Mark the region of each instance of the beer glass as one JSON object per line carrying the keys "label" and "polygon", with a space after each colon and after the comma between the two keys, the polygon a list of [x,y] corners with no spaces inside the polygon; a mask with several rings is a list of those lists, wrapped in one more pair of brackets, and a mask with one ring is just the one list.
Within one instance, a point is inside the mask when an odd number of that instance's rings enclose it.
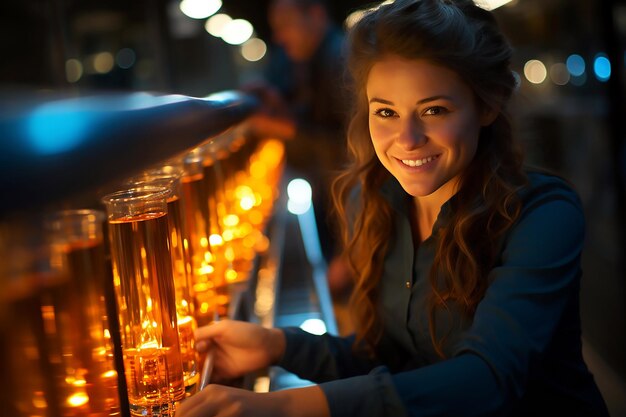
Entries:
{"label": "beer glass", "polygon": [[[105,251],[103,237],[103,224],[106,216],[100,210],[62,210],[46,217],[45,228],[51,251],[51,260],[53,267],[67,275],[66,285],[56,286],[51,293],[54,302],[49,308],[54,310],[54,318],[56,333],[60,337],[64,369],[62,373],[65,385],[70,387],[64,406],[82,407],[85,412],[72,415],[118,415],[119,409],[118,387],[110,329],[105,300],[105,280],[110,279],[105,269]],[[50,318],[47,312],[44,316],[44,322]]]}
{"label": "beer glass", "polygon": [[183,172],[182,167],[168,165],[160,168],[149,170],[134,178],[129,182],[133,187],[150,186],[162,186],[172,191],[167,200],[168,222],[170,241],[170,251],[172,262],[176,304],[177,320],[186,394],[190,395],[194,394],[199,380],[198,365],[198,357],[195,348],[194,332],[197,327],[196,320],[194,316],[194,300],[191,279],[191,273],[188,246],[189,239],[184,232],[185,219],[183,215],[181,188],[180,178]]}
{"label": "beer glass", "polygon": [[181,183],[187,230],[189,241],[190,266],[196,305],[195,316],[199,326],[209,324],[215,316],[224,316],[227,312],[228,297],[225,291],[223,263],[218,260],[223,259],[223,240],[217,228],[217,218],[211,216],[210,197],[204,179],[202,158],[199,152],[195,151],[185,157],[184,172]]}
{"label": "beer glass", "polygon": [[120,414],[120,399],[108,318],[104,299],[106,274],[102,227],[105,214],[91,210],[72,210],[48,214],[42,229],[37,220],[31,219],[32,224],[19,226],[9,235],[1,236],[0,253],[4,262],[0,274],[3,283],[3,304],[11,317],[4,317],[2,328],[6,334],[8,361],[4,377],[11,381],[13,392],[10,397],[11,403],[3,405],[15,416],[47,415],[80,416],[116,416]]}
{"label": "beer glass", "polygon": [[176,404],[185,397],[183,372],[177,322],[175,293],[170,252],[167,201],[172,192],[166,188],[145,186],[121,191],[107,195],[102,200],[106,206],[108,220],[115,291],[116,295],[126,378],[131,414],[139,416],[173,416]]}

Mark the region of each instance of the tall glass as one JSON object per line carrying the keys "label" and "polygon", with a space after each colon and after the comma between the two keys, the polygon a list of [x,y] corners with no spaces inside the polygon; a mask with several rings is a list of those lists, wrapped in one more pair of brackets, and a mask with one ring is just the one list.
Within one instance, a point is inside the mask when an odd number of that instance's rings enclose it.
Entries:
{"label": "tall glass", "polygon": [[56,337],[61,343],[62,370],[57,376],[65,394],[64,406],[82,410],[70,415],[108,416],[118,415],[120,411],[117,378],[110,329],[105,300],[105,280],[109,278],[106,273],[103,234],[104,213],[96,210],[69,210],[53,213],[46,218],[45,227],[50,244],[52,265],[68,277],[65,283],[50,289],[48,296],[52,303],[44,308],[44,325],[50,329],[54,328]]}
{"label": "tall glass", "polygon": [[199,381],[198,362],[198,357],[195,347],[194,333],[197,325],[194,315],[194,299],[191,278],[191,270],[186,267],[190,264],[189,251],[185,247],[185,241],[188,249],[188,243],[183,232],[185,219],[182,212],[182,192],[180,179],[183,172],[181,168],[168,165],[164,167],[147,171],[131,180],[133,186],[162,186],[172,191],[167,199],[168,223],[171,244],[170,251],[172,263],[176,303],[177,320],[186,393],[190,396],[195,393]]}
{"label": "tall glass", "polygon": [[3,335],[4,357],[3,379],[9,382],[8,387],[3,387],[3,394],[8,391],[1,407],[13,416],[116,416],[120,414],[120,399],[109,326],[104,300],[106,273],[102,232],[104,213],[90,210],[74,210],[55,213],[47,218],[43,228],[37,219],[0,231],[0,278],[2,288],[0,302],[7,313],[0,321]]}
{"label": "tall glass", "polygon": [[185,172],[182,178],[183,203],[189,239],[190,269],[192,273],[193,286],[196,305],[195,316],[200,326],[210,323],[216,315],[221,316],[226,315],[226,309],[228,298],[225,292],[224,273],[218,260],[222,257],[221,253],[223,244],[221,235],[214,231],[217,222],[210,217],[209,197],[204,179],[202,159],[198,153],[193,152],[185,158]]}
{"label": "tall glass", "polygon": [[45,310],[43,305],[44,286],[51,282],[63,283],[67,278],[53,271],[50,265],[49,248],[44,243],[41,235],[34,231],[36,227],[21,219],[13,219],[0,225],[0,310],[1,361],[3,378],[0,383],[2,403],[2,409],[9,415],[19,417],[60,415],[61,394],[57,391],[55,374],[49,362],[49,348],[42,316]]}
{"label": "tall glass", "polygon": [[131,414],[139,416],[172,416],[177,403],[185,397],[184,381],[177,322],[174,284],[170,254],[170,243],[168,223],[167,200],[172,191],[162,187],[150,187],[146,186],[117,192],[103,197],[107,210],[114,280],[124,357],[124,364]]}

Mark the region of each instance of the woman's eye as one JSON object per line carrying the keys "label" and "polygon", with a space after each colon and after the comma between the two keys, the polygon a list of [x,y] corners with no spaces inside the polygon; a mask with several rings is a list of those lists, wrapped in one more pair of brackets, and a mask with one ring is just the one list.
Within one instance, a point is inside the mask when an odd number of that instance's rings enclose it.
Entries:
{"label": "woman's eye", "polygon": [[422,113],[425,115],[436,116],[445,114],[448,110],[443,107],[439,106],[434,106],[427,109]]}
{"label": "woman's eye", "polygon": [[380,117],[384,118],[388,118],[392,117],[396,115],[395,111],[392,110],[387,108],[383,108],[375,111],[374,114]]}

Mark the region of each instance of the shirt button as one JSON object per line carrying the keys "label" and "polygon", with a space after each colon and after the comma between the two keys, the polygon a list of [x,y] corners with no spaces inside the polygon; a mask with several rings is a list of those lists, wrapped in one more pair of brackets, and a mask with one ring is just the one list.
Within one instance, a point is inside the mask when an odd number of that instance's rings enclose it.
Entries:
{"label": "shirt button", "polygon": [[406,282],[405,284],[407,289],[410,289],[411,285],[410,281],[406,281]]}

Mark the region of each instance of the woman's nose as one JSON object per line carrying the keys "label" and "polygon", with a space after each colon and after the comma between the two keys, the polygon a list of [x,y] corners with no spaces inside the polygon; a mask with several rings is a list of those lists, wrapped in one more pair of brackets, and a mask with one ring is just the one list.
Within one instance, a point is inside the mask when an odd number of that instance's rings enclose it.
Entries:
{"label": "woman's nose", "polygon": [[407,149],[412,149],[422,147],[427,141],[427,137],[425,133],[423,125],[417,118],[413,117],[406,120],[401,126],[401,130],[399,133],[397,141],[401,146]]}

